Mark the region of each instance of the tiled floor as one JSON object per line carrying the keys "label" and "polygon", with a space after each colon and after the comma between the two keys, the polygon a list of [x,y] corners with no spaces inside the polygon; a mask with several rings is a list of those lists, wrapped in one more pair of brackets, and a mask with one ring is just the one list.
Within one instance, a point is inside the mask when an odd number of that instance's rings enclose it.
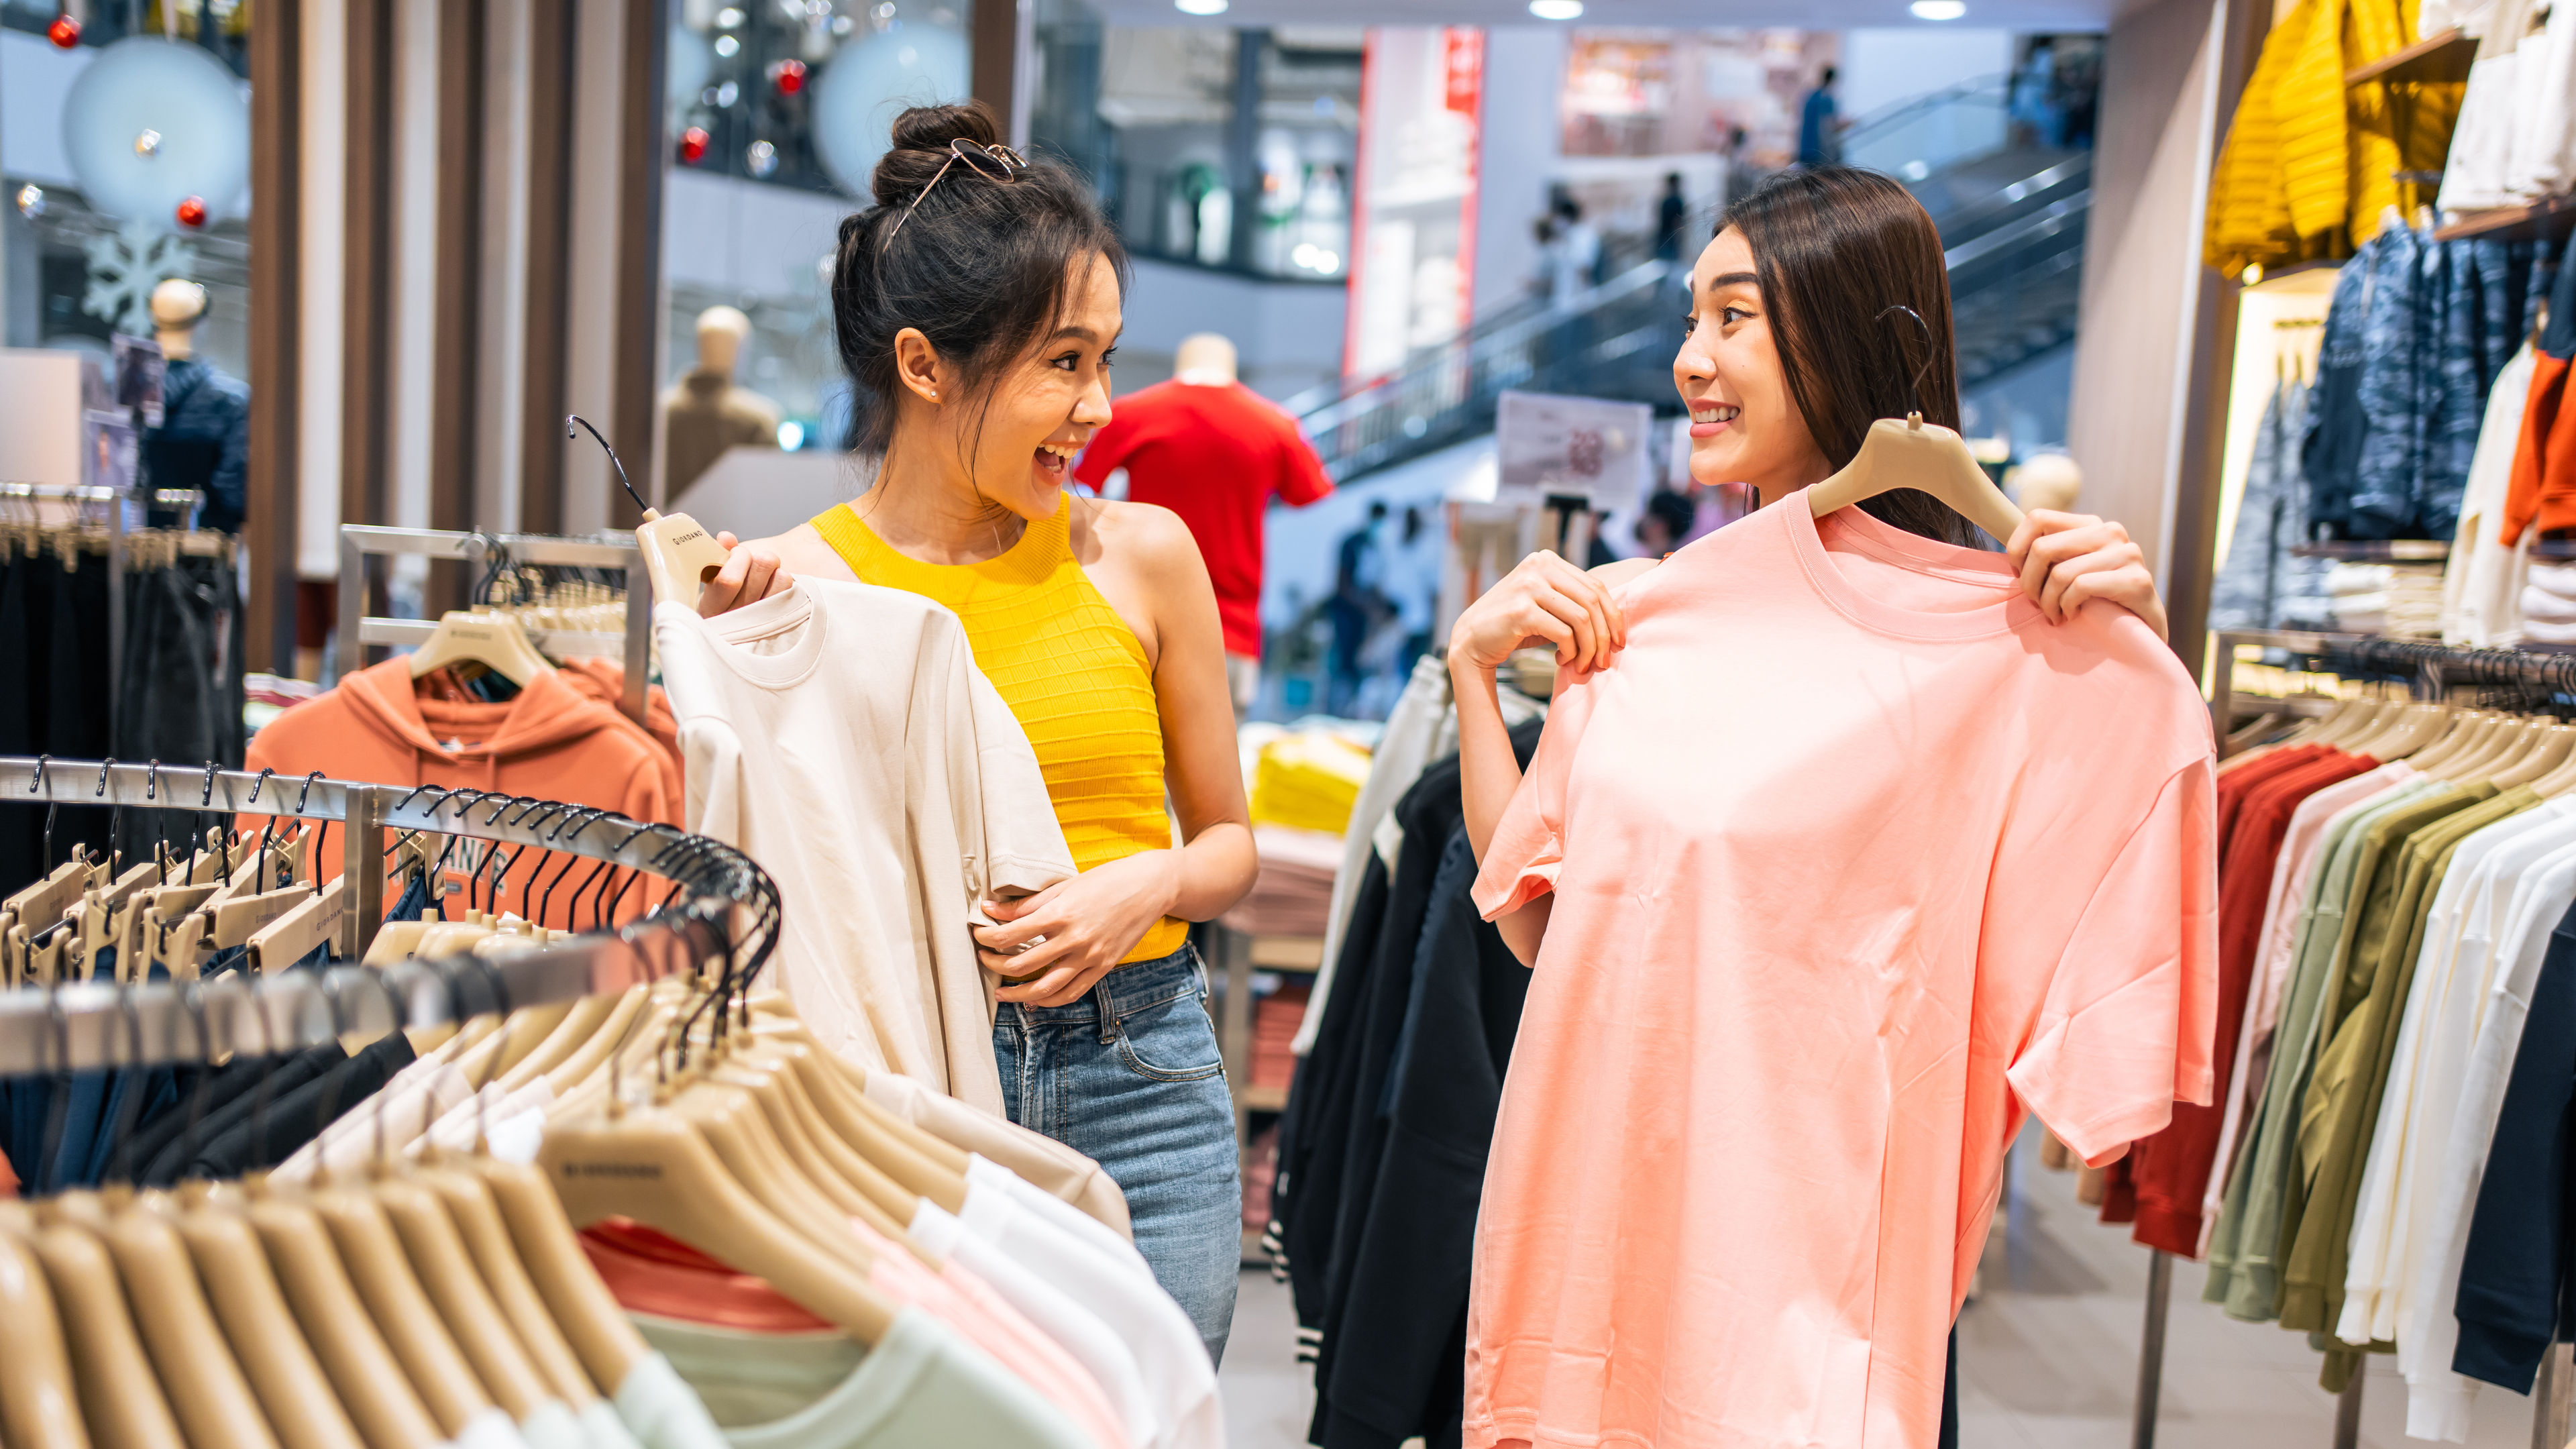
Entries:
{"label": "tiled floor", "polygon": [[[1962,1317],[1960,1351],[1963,1449],[2125,1449],[2130,1440],[2148,1256],[2119,1229],[2102,1226],[2072,1200],[2073,1177],[2039,1171],[2024,1160],[2022,1211],[1990,1252],[1982,1293]],[[2176,1264],[2158,1442],[2160,1449],[2330,1449],[2336,1403],[2315,1384],[2317,1361],[2301,1334],[2235,1322],[2199,1300],[2204,1269]],[[1221,1380],[1233,1449],[1288,1449],[1301,1444],[1311,1405],[1311,1374],[1293,1361],[1294,1326],[1288,1291],[1261,1272],[1246,1272]],[[2386,1449],[2416,1444],[2403,1436],[2404,1390],[2389,1359],[2375,1356],[2364,1393],[2361,1444]],[[2489,1388],[2480,1395],[2471,1449],[2524,1449],[2533,1442],[2531,1401]]]}

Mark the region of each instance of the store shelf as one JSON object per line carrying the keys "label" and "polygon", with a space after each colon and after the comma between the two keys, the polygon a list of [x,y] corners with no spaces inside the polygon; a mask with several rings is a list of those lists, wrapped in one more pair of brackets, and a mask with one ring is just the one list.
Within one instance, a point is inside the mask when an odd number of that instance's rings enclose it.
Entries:
{"label": "store shelf", "polygon": [[1246,1085],[1239,1094],[1242,1109],[1251,1112],[1284,1112],[1288,1096],[1288,1089],[1284,1087],[1258,1086]]}
{"label": "store shelf", "polygon": [[2453,26],[2345,74],[2345,83],[2349,87],[2376,81],[2387,83],[2434,83],[2466,81],[2479,41]]}
{"label": "store shelf", "polygon": [[2477,238],[2481,239],[2559,241],[2576,229],[2576,193],[2545,198],[2523,206],[2462,213],[2457,223],[2437,229],[2436,238],[2443,241]]}
{"label": "store shelf", "polygon": [[1311,973],[1320,970],[1323,953],[1322,937],[1288,936],[1259,936],[1251,938],[1249,948],[1251,965],[1258,970]]}
{"label": "store shelf", "polygon": [[2448,541],[2424,539],[2399,539],[2395,540],[2354,540],[2313,543],[2293,546],[2290,551],[2293,556],[2348,561],[2404,562],[2441,562],[2448,559],[2451,545]]}

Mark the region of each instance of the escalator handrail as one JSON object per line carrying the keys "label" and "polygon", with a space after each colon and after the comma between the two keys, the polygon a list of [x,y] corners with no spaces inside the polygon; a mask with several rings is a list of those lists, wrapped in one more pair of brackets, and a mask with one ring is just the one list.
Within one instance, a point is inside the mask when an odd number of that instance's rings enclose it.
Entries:
{"label": "escalator handrail", "polygon": [[1841,142],[1846,154],[1853,144],[1923,113],[1985,93],[1997,93],[2008,100],[2013,76],[2009,73],[2000,73],[1970,79],[1939,90],[1903,99],[1856,118],[1842,131]]}
{"label": "escalator handrail", "polygon": [[2088,212],[2092,198],[2092,191],[2088,188],[2062,198],[2040,210],[1984,233],[1944,252],[1945,271],[1955,274],[2003,249],[2057,232],[2072,218]]}

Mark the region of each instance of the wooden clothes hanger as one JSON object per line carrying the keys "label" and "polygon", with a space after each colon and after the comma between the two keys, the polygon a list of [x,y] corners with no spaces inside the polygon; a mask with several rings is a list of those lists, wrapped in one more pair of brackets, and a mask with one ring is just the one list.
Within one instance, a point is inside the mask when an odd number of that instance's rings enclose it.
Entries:
{"label": "wooden clothes hanger", "polygon": [[91,1440],[81,1412],[69,1349],[46,1272],[19,1234],[0,1226],[0,1439],[19,1449],[90,1449]]}
{"label": "wooden clothes hanger", "polygon": [[1908,384],[1909,409],[1905,420],[1881,419],[1872,423],[1856,456],[1840,470],[1804,490],[1812,515],[1821,518],[1841,508],[1900,489],[1913,488],[1931,495],[1982,528],[1999,543],[2007,543],[2024,521],[2024,515],[1993,483],[1953,429],[1922,422],[1919,384],[1934,362],[1932,333],[1923,318],[1910,307],[1897,305],[1880,312],[1877,321],[1902,312],[1922,331],[1926,358]]}
{"label": "wooden clothes hanger", "polygon": [[240,1363],[283,1449],[367,1449],[288,1305],[255,1232],[239,1213],[200,1203],[191,1207],[177,1194],[148,1193],[138,1199],[144,1209],[168,1216],[191,1254],[225,1338],[236,1347]]}
{"label": "wooden clothes hanger", "polygon": [[191,1449],[276,1449],[278,1442],[205,1297],[192,1257],[173,1226],[156,1215],[135,1210],[128,1193],[105,1194],[75,1191],[51,1201],[64,1220],[92,1233],[107,1249],[123,1284],[140,1336],[148,1351],[167,1400]]}
{"label": "wooden clothes hanger", "polygon": [[14,1228],[43,1268],[60,1315],[84,1422],[94,1440],[111,1449],[186,1449],[186,1443],[134,1323],[121,1280],[105,1246],[87,1229],[57,1220],[48,1223],[21,1204],[10,1203],[0,1223]]}
{"label": "wooden clothes hanger", "polygon": [[478,664],[521,686],[556,671],[530,640],[523,626],[513,617],[501,613],[455,610],[444,613],[431,637],[409,656],[409,675],[416,680],[440,668],[461,664]]}

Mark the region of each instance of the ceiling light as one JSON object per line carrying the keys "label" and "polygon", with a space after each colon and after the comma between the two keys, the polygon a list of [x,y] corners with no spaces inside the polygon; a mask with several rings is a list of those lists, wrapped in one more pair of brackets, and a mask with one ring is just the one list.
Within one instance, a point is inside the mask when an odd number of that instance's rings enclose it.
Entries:
{"label": "ceiling light", "polygon": [[1174,0],[1175,7],[1183,13],[1199,16],[1212,16],[1222,14],[1228,9],[1229,0]]}
{"label": "ceiling light", "polygon": [[1952,21],[1964,17],[1967,8],[1962,0],[1914,0],[1909,9],[1916,18],[1928,21]]}
{"label": "ceiling light", "polygon": [[1570,21],[1578,18],[1585,12],[1581,0],[1530,0],[1528,8],[1531,14],[1540,19],[1552,21]]}

